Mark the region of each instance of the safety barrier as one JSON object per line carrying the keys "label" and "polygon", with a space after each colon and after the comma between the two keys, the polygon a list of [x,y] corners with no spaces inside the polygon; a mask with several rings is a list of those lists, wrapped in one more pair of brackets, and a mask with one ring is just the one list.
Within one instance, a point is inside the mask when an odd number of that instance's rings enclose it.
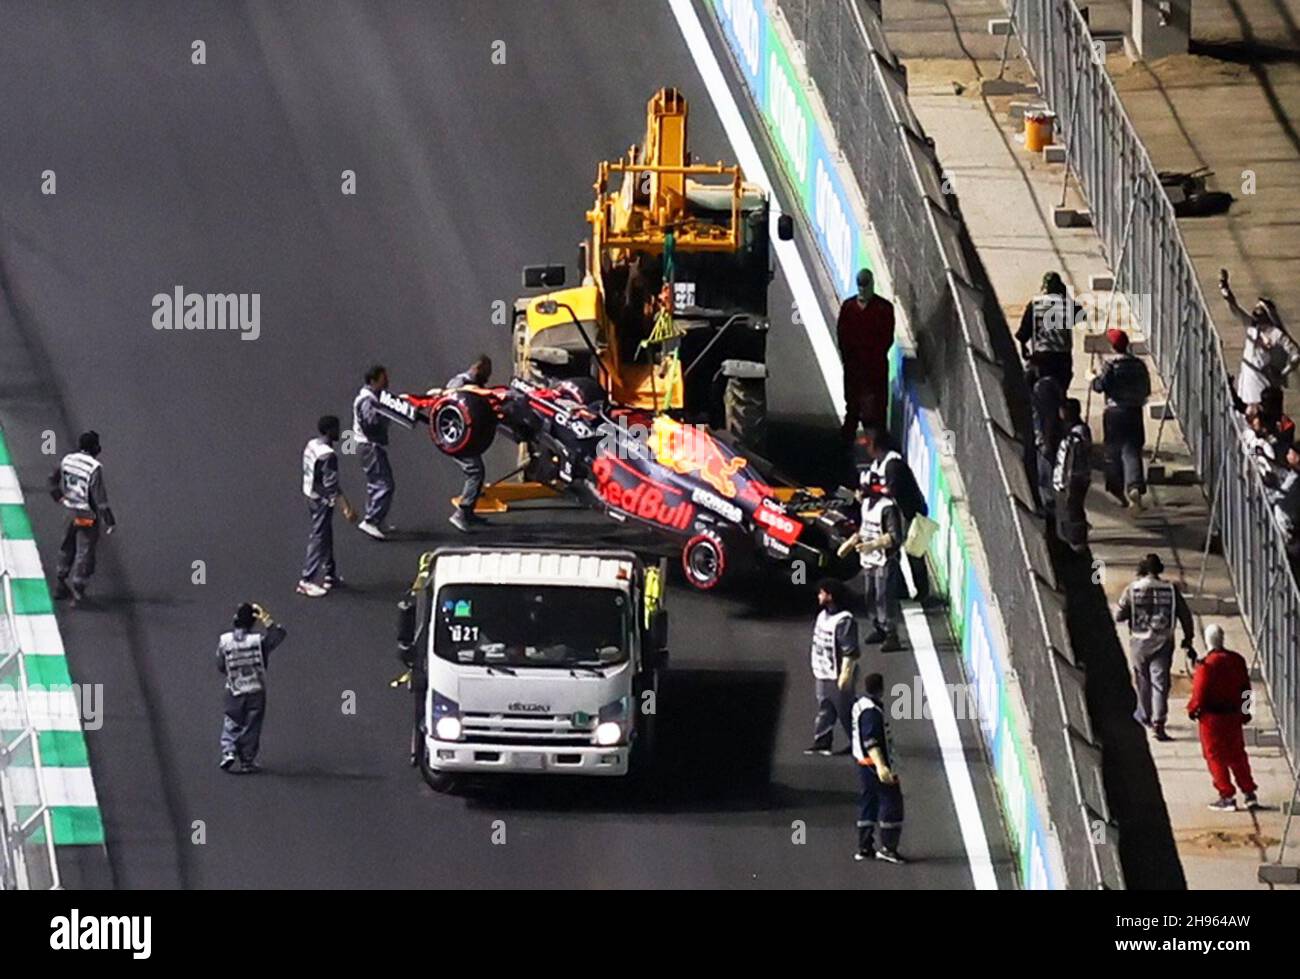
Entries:
{"label": "safety barrier", "polygon": [[1293,767],[1300,762],[1300,591],[1289,567],[1284,538],[1258,473],[1241,451],[1244,423],[1234,408],[1232,377],[1192,261],[1177,223],[1174,208],[1105,68],[1104,43],[1095,40],[1073,0],[1014,0],[1010,9],[1014,28],[1046,102],[1055,112],[1071,170],[1076,175],[1116,278],[1116,287],[1142,319],[1153,360],[1167,388],[1169,404],[1183,430],[1197,471],[1211,492],[1211,524],[1218,529],[1240,607],[1251,632],[1257,663],[1268,686],[1284,746]]}
{"label": "safety barrier", "polygon": [[4,433],[0,429],[0,601],[4,602],[0,623],[0,843],[4,888],[46,889],[59,887],[67,874],[61,872],[57,857],[68,847],[104,846],[104,827],[88,759],[83,723],[86,690],[72,684],[50,593]]}
{"label": "safety barrier", "polygon": [[0,888],[5,889],[53,889],[59,887],[59,875],[54,843],[52,813],[45,796],[38,736],[28,709],[29,684],[24,659],[19,648],[17,624],[14,615],[12,575],[0,551],[0,583],[5,615],[0,620],[0,862]]}
{"label": "safety barrier", "polygon": [[[714,0],[714,12],[786,174],[798,194],[830,280],[846,295],[873,232],[890,278],[899,315],[909,323],[928,382],[934,388],[947,432],[929,432],[908,398],[903,402],[908,453],[943,521],[948,511],[938,456],[952,457],[971,492],[966,500],[995,579],[971,573],[978,564],[966,552],[959,528],[944,527],[930,552],[938,577],[947,587],[952,621],[962,641],[968,672],[996,704],[1016,680],[1032,720],[1032,731],[1014,730],[1009,710],[980,718],[1026,886],[1086,888],[1123,886],[1116,831],[1100,776],[1100,750],[1088,716],[1081,668],[1073,653],[1017,431],[1024,431],[1023,406],[1004,390],[999,345],[1011,342],[1005,322],[985,283],[953,197],[945,193],[934,151],[906,98],[906,77],[870,7],[847,0]],[[860,226],[840,172],[841,154],[872,226]],[[1042,792],[1028,772],[1031,752],[1042,775]],[[800,72],[805,69],[819,99],[807,88]]]}

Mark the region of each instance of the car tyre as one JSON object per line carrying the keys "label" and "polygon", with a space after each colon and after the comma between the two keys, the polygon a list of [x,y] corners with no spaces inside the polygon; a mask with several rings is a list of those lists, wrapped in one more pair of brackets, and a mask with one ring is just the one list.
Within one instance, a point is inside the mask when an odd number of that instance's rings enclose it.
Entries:
{"label": "car tyre", "polygon": [[431,439],[441,451],[452,457],[468,457],[482,455],[491,445],[496,434],[497,422],[492,405],[484,396],[471,391],[450,392],[436,401],[429,411]]}
{"label": "car tyre", "polygon": [[724,545],[720,539],[710,534],[697,534],[687,541],[682,550],[682,565],[688,582],[695,588],[701,590],[710,590],[717,586],[726,572],[726,553]]}

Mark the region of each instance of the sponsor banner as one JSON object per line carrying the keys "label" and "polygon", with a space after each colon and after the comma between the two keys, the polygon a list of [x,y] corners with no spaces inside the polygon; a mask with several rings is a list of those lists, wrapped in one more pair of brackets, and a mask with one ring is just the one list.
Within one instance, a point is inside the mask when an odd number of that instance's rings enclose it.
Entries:
{"label": "sponsor banner", "polygon": [[819,128],[813,128],[812,133],[810,186],[809,191],[811,206],[809,211],[818,244],[838,286],[840,295],[847,296],[856,291],[856,274],[859,269],[870,266],[863,239],[852,216],[853,211],[834,156],[830,152]]}
{"label": "sponsor banner", "polygon": [[1064,878],[1052,860],[1044,806],[1029,764],[1030,740],[1009,702],[1010,658],[1005,642],[994,626],[988,603],[988,586],[976,563],[968,558],[967,544],[941,464],[947,448],[945,433],[934,431],[910,385],[901,382],[894,391],[901,399],[904,450],[939,527],[931,542],[930,558],[935,586],[945,591],[949,599],[949,619],[956,636],[960,637],[965,675],[977,691],[981,732],[988,748],[1003,809],[1024,886],[1031,889],[1052,889],[1065,887]]}
{"label": "sponsor banner", "polygon": [[[936,587],[948,595],[950,624],[961,642],[966,675],[979,691],[981,724],[1025,887],[1040,889],[1065,887],[1065,880],[1047,831],[1046,810],[1030,765],[1030,740],[1009,704],[1010,660],[1006,643],[994,627],[988,601],[988,584],[968,551],[968,543],[940,462],[948,452],[946,433],[933,431],[904,373],[901,348],[895,345],[891,358],[891,419],[901,417],[904,449],[939,528],[932,540],[929,557]],[[776,147],[780,165],[800,196],[799,204],[841,296],[854,292],[856,269],[871,266],[864,229],[854,220],[851,202],[788,50],[760,0],[714,0],[714,9],[748,90]]]}
{"label": "sponsor banner", "polygon": [[740,69],[742,77],[776,145],[783,170],[797,192],[822,257],[842,297],[855,292],[857,269],[871,266],[864,237],[854,220],[851,202],[837,164],[837,155],[832,154],[788,51],[761,0],[714,0],[714,8],[725,38]]}
{"label": "sponsor banner", "polygon": [[763,91],[765,58],[769,20],[763,0],[715,0],[715,10],[728,44],[734,53],[744,75],[744,80],[752,92]]}

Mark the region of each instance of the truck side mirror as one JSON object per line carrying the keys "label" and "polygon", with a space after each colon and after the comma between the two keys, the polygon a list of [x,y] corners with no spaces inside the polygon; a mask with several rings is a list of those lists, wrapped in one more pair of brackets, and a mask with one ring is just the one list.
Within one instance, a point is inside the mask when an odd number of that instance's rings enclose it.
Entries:
{"label": "truck side mirror", "polygon": [[792,240],[794,236],[794,226],[793,217],[789,214],[782,214],[778,216],[777,229],[777,235],[779,240],[786,241]]}
{"label": "truck side mirror", "polygon": [[577,273],[579,282],[583,281],[588,271],[588,246],[587,242],[583,241],[578,243]]}
{"label": "truck side mirror", "polygon": [[552,265],[541,265],[525,266],[523,270],[523,284],[525,288],[557,288],[565,285],[566,271],[564,265]]}

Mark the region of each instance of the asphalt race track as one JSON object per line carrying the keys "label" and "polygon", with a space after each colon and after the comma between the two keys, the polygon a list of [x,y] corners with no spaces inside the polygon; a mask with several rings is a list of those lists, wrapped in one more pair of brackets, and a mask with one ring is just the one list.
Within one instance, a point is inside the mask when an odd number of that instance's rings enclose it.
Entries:
{"label": "asphalt race track", "polygon": [[[693,150],[705,160],[733,157],[666,3],[468,0],[424,3],[0,3],[0,407],[47,568],[53,567],[63,516],[43,493],[52,458],[40,453],[40,433],[97,429],[120,531],[105,542],[89,608],[59,613],[76,680],[105,685],[106,723],[88,738],[109,839],[109,867],[84,871],[87,884],[127,887],[772,887],[965,888],[973,882],[933,728],[925,719],[892,722],[907,803],[906,868],[853,863],[856,778],[848,758],[805,758],[813,711],[807,647],[815,601],[807,589],[746,587],[711,597],[671,590],[673,678],[662,694],[663,765],[646,784],[509,781],[461,796],[436,796],[407,764],[410,702],[387,684],[396,671],[393,607],[423,550],[461,537],[445,522],[460,473],[418,433],[393,432],[398,540],[378,544],[339,523],[339,564],[351,587],[320,602],[293,594],[308,524],[299,485],[299,455],[321,412],[345,417],[368,363],[385,362],[399,391],[439,385],[482,349],[507,370],[510,326],[493,321],[494,303],[511,303],[525,262],[573,262],[597,160],[617,157],[641,137],[646,99],[661,85],[678,85],[690,99]],[[236,602],[262,601],[290,630],[272,663],[263,777],[235,779],[217,770],[221,688],[212,652]],[[783,284],[773,291],[772,401],[788,467],[807,470],[833,428],[832,407]],[[151,297],[175,289],[261,294],[261,336],[152,329]],[[607,525],[561,511],[506,516],[479,539],[588,539]],[[961,727],[1001,887],[1013,881],[988,775],[969,722]],[[913,682],[911,652],[867,657],[891,684]],[[343,456],[343,481],[354,502],[364,497],[359,463]],[[488,463],[498,475],[510,466],[511,448],[499,443]],[[192,40],[206,42],[207,65],[190,64]],[[57,172],[57,195],[39,193],[44,170]],[[356,196],[341,194],[341,171],[356,171]],[[506,844],[492,844],[493,821],[505,820]],[[193,584],[193,561],[205,561],[206,584]],[[492,63],[493,41],[505,42],[506,64]],[[807,825],[807,843],[792,843],[796,819]]]}

